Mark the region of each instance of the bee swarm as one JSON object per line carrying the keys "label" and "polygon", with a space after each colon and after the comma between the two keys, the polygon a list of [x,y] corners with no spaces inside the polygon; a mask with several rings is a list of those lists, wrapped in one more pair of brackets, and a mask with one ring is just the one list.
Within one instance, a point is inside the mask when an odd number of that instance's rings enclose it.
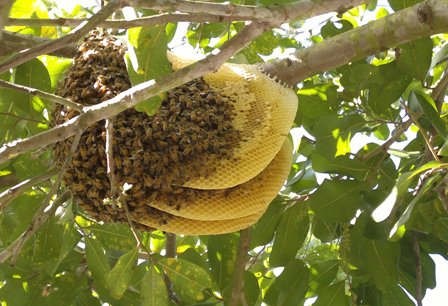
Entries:
{"label": "bee swarm", "polygon": [[[168,92],[158,112],[153,117],[130,108],[113,118],[113,156],[115,163],[115,178],[120,197],[117,205],[111,205],[111,185],[106,171],[105,132],[104,121],[98,122],[91,126],[83,133],[77,150],[68,166],[63,178],[65,184],[73,193],[79,205],[93,217],[106,222],[121,222],[127,220],[125,210],[119,201],[126,201],[132,218],[137,220],[147,214],[158,215],[161,223],[167,221],[168,215],[149,206],[151,201],[163,201],[180,209],[194,198],[196,192],[208,192],[181,187],[187,180],[200,176],[207,177],[215,168],[220,159],[233,159],[233,152],[241,140],[239,131],[233,128],[231,123],[234,116],[234,102],[214,91],[199,78]],[[93,105],[109,99],[131,87],[124,60],[125,49],[119,40],[93,31],[79,47],[74,62],[57,94],[84,105]],[[53,111],[53,125],[62,124],[79,114],[75,111],[57,104]],[[60,167],[65,163],[73,137],[56,145],[54,151],[56,164]],[[129,190],[123,191],[123,184],[131,186]]]}

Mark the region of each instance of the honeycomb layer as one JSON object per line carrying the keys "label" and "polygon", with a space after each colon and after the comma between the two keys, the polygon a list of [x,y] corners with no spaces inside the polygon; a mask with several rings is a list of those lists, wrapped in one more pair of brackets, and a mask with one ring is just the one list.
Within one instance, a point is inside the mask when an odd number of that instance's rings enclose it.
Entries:
{"label": "honeycomb layer", "polygon": [[164,231],[176,234],[193,235],[214,235],[234,232],[248,227],[254,224],[261,216],[264,212],[264,210],[245,217],[226,220],[203,221],[190,219],[174,216],[169,216],[165,222],[161,223],[159,218],[149,215],[145,215],[143,218],[133,219],[140,224],[152,228],[157,228]]}
{"label": "honeycomb layer", "polygon": [[[236,115],[233,121],[233,127],[241,132],[242,140],[238,149],[234,153],[234,158],[221,161],[214,172],[208,178],[201,177],[187,181],[183,186],[198,189],[220,189],[232,187],[244,183],[253,178],[265,169],[279,151],[292,125],[297,109],[297,97],[293,90],[286,88],[272,80],[261,72],[255,66],[235,64],[223,64],[219,70],[204,77],[205,82],[213,89],[235,101],[235,109]],[[170,53],[170,59],[173,64],[174,69],[179,69],[191,63],[191,60],[183,59]]]}
{"label": "honeycomb layer", "polygon": [[173,215],[185,218],[205,221],[210,220],[225,220],[239,218],[251,215],[259,211],[264,211],[271,201],[277,194],[286,179],[290,169],[292,157],[292,145],[287,138],[279,152],[268,166],[256,177],[245,183],[229,189],[209,191],[205,190],[197,191],[192,203],[190,203],[185,207],[177,208],[161,201],[153,201],[147,204],[150,206],[169,213]]}

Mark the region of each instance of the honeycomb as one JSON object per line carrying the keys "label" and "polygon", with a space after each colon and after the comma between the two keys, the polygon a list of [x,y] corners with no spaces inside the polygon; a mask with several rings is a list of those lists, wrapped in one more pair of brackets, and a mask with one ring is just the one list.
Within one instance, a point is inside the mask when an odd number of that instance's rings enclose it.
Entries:
{"label": "honeycomb", "polygon": [[[216,189],[232,187],[248,181],[265,169],[280,149],[293,123],[297,109],[297,96],[293,91],[278,84],[265,75],[256,66],[235,64],[224,64],[215,72],[204,76],[205,82],[214,90],[238,102],[235,106],[236,115],[232,123],[235,129],[241,131],[242,142],[234,154],[234,158],[221,160],[216,170],[208,177],[197,177],[191,179],[183,186],[200,189]],[[191,63],[191,60],[181,58],[173,54],[169,54],[174,69],[179,69]]]}
{"label": "honeycomb", "polygon": [[257,211],[264,211],[268,205],[277,194],[281,188],[290,170],[292,155],[292,147],[290,141],[286,139],[280,151],[268,166],[259,175],[245,183],[234,187],[222,190],[201,190],[188,206],[178,209],[172,206],[168,205],[162,201],[156,201],[148,202],[147,205],[176,216],[203,221],[210,220],[225,220],[245,217],[250,215]]}
{"label": "honeycomb", "polygon": [[[279,153],[295,114],[295,107],[289,92],[250,66],[226,65],[216,73],[190,82],[168,91],[157,113],[153,117],[130,108],[113,118],[113,155],[115,166],[116,195],[111,193],[111,185],[107,171],[107,159],[105,151],[105,122],[101,121],[92,125],[83,133],[78,147],[64,173],[63,182],[72,192],[77,203],[89,215],[98,221],[111,222],[128,222],[127,207],[130,218],[143,230],[157,228],[174,233],[193,234],[214,234],[234,231],[255,223],[278,192],[289,171],[291,151],[288,141]],[[109,99],[131,87],[124,60],[125,49],[121,42],[113,37],[93,31],[79,47],[72,67],[56,93],[84,105],[93,105]],[[58,105],[52,111],[52,125],[61,124],[78,115],[77,111]],[[73,138],[55,144],[54,154],[56,165],[62,167],[67,158]]]}

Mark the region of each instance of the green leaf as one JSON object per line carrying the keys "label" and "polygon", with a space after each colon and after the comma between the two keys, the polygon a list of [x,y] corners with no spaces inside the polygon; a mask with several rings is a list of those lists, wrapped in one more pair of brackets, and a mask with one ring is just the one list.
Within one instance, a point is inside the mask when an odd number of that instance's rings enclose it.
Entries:
{"label": "green leaf", "polygon": [[177,258],[191,262],[199,266],[205,270],[209,270],[209,264],[204,257],[199,254],[199,252],[192,248],[188,248],[183,252],[177,254]]}
{"label": "green leaf", "polygon": [[439,133],[442,136],[446,139],[447,137],[446,125],[441,118],[434,101],[431,96],[422,91],[411,91],[409,98],[409,104],[414,106],[419,105],[425,116],[425,117]]}
{"label": "green leaf", "polygon": [[255,275],[248,271],[245,271],[244,276],[244,287],[245,297],[248,305],[256,305],[257,300],[258,300],[261,293],[261,291],[259,287],[258,280],[255,276]]}
{"label": "green leaf", "polygon": [[[129,50],[126,56],[127,69],[133,86],[149,80],[157,80],[171,72],[171,64],[167,57],[167,39],[165,30],[165,26],[154,26],[152,27],[141,27],[129,29],[127,33],[130,45]],[[158,109],[161,103],[162,97],[157,96],[141,102],[134,108],[138,111],[145,112],[149,115],[153,115]]]}
{"label": "green leaf", "polygon": [[372,213],[372,218],[377,222],[381,222],[385,220],[390,214],[398,198],[402,196],[406,192],[414,177],[423,172],[430,169],[441,168],[448,166],[448,165],[433,161],[429,162],[413,171],[407,172],[400,175],[396,183],[391,192],[387,197]]}
{"label": "green leaf", "polygon": [[315,213],[317,218],[325,222],[341,222],[348,221],[353,218],[357,210],[365,204],[361,191],[365,188],[365,184],[354,181],[346,181],[324,180],[324,181],[314,194],[312,194],[309,199],[310,207]]}
{"label": "green leaf", "polygon": [[391,240],[397,240],[401,238],[405,231],[399,229],[405,226],[405,225],[411,217],[411,215],[416,205],[424,195],[430,193],[433,188],[434,181],[441,179],[441,173],[432,176],[425,180],[423,184],[416,195],[412,199],[408,206],[394,225],[390,233]]}
{"label": "green leaf", "polygon": [[[300,113],[307,117],[312,118],[319,118],[330,113],[330,107],[328,102],[316,96],[302,94],[298,94],[298,109]],[[302,89],[299,93],[304,91]]]}
{"label": "green leaf", "polygon": [[329,306],[327,305],[336,306],[347,306],[351,305],[350,297],[345,295],[345,282],[343,281],[324,288],[320,291],[317,299],[313,306]]}
{"label": "green leaf", "polygon": [[330,21],[329,21],[323,26],[321,30],[321,34],[323,38],[330,38],[337,35],[347,31],[353,29],[353,26],[349,21],[340,19],[334,22]]}
{"label": "green leaf", "polygon": [[403,290],[400,286],[396,285],[384,291],[382,299],[383,301],[383,305],[394,306],[413,306],[415,305],[405,292]]}
{"label": "green leaf", "polygon": [[148,270],[145,274],[142,280],[140,289],[141,287],[142,306],[159,306],[170,305],[166,288],[162,273],[158,272],[155,267],[156,266],[151,265]]}
{"label": "green leaf", "polygon": [[89,289],[85,289],[78,293],[75,298],[76,304],[74,305],[79,306],[101,306],[100,300],[96,298],[92,295],[92,291]]}
{"label": "green leaf", "polygon": [[105,287],[108,276],[111,269],[108,263],[108,259],[106,255],[103,247],[101,243],[98,239],[94,239],[89,237],[85,237],[85,241],[86,247],[85,251],[87,263],[90,271],[95,282],[98,286]]}
{"label": "green leaf", "polygon": [[274,233],[279,223],[283,213],[285,205],[281,204],[285,201],[279,196],[273,200],[266,211],[258,222],[254,226],[251,236],[251,248],[258,246],[264,245],[270,242],[274,237]]}
{"label": "green leaf", "polygon": [[362,229],[357,226],[350,236],[350,243],[352,263],[356,266],[363,272],[370,276],[373,280],[376,287],[382,291],[387,290],[397,283],[398,279],[398,262],[400,254],[400,247],[398,243],[386,241],[368,239],[363,237],[361,231]]}
{"label": "green leaf", "polygon": [[338,156],[330,159],[320,154],[318,150],[312,154],[311,160],[313,169],[317,172],[326,173],[338,173],[344,175],[349,175],[361,181],[365,180],[369,170],[369,166],[355,159],[351,159],[348,155]]}
{"label": "green leaf", "polygon": [[266,293],[264,300],[268,305],[296,306],[299,305],[304,298],[308,287],[309,271],[301,260],[295,258],[286,265],[282,273],[273,283]]}
{"label": "green leaf", "polygon": [[432,55],[433,43],[432,38],[427,37],[412,41],[411,41],[401,46],[401,53],[397,60],[397,66],[401,71],[405,73],[409,76],[422,82],[423,82],[430,68]]}
{"label": "green leaf", "polygon": [[88,228],[93,232],[95,236],[106,248],[116,250],[127,252],[135,247],[136,243],[135,239],[130,228],[128,224],[124,223],[116,223],[112,224],[93,224]]}
{"label": "green leaf", "polygon": [[430,69],[432,69],[436,66],[448,60],[448,43],[445,43],[434,55],[431,62]]}
{"label": "green leaf", "polygon": [[412,6],[424,0],[388,0],[389,3],[395,12],[396,11]]}
{"label": "green leaf", "polygon": [[134,249],[126,253],[120,257],[115,265],[110,272],[107,279],[107,287],[110,291],[111,296],[117,299],[121,299],[121,298],[127,289],[131,281],[133,274],[134,268],[136,267],[138,255],[138,248],[134,248]]}
{"label": "green leaf", "polygon": [[377,80],[369,83],[369,88],[367,104],[378,115],[380,115],[390,108],[391,104],[398,100],[405,90],[412,79],[400,70],[395,62],[378,66]]}
{"label": "green leaf", "polygon": [[270,267],[280,266],[284,266],[296,256],[297,252],[307,236],[309,228],[309,222],[308,218],[299,218],[300,207],[299,205],[295,205],[287,209],[283,214],[282,219],[276,231],[276,234],[271,253],[269,263]]}
{"label": "green leaf", "polygon": [[[330,260],[328,261],[316,261],[310,265],[310,279],[309,286],[312,292],[320,294],[323,290],[335,280],[339,267],[339,260]],[[331,303],[327,305],[332,305]]]}
{"label": "green leaf", "polygon": [[208,256],[209,262],[213,277],[219,288],[222,290],[226,287],[231,280],[234,272],[234,268],[238,249],[238,236],[232,233],[233,234],[216,235],[210,236],[207,244],[208,248]]}
{"label": "green leaf", "polygon": [[159,265],[165,270],[165,272],[173,284],[173,289],[182,301],[186,303],[192,303],[204,300],[210,296],[205,290],[212,287],[212,282],[209,273],[200,267],[187,261],[170,258],[164,258],[159,261]]}
{"label": "green leaf", "polygon": [[352,134],[363,127],[366,121],[359,115],[354,115],[340,116],[333,114],[321,117],[313,128],[314,135],[316,138],[316,149],[321,155],[330,159],[340,155],[344,155],[350,153],[350,140]]}
{"label": "green leaf", "polygon": [[[48,72],[44,64],[39,59],[34,59],[17,66],[15,74],[15,83],[49,92],[51,91],[51,80]],[[26,113],[36,118],[43,118],[41,113],[45,106],[44,102],[38,97],[16,92],[14,95],[14,103]]]}

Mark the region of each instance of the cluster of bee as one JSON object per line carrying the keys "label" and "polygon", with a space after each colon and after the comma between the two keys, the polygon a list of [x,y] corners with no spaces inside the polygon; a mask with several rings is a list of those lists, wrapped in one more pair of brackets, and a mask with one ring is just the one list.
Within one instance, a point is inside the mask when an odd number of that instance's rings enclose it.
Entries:
{"label": "cluster of bee", "polygon": [[[184,183],[191,179],[210,175],[220,160],[233,158],[233,152],[241,140],[240,132],[233,128],[231,123],[234,116],[233,102],[212,90],[201,78],[167,92],[157,113],[153,117],[130,108],[113,118],[113,156],[115,164],[115,175],[116,187],[120,190],[119,201],[125,201],[133,220],[148,214],[157,216],[162,222],[166,222],[166,214],[146,205],[152,201],[163,201],[180,209],[194,198],[196,190],[182,187]],[[117,39],[94,32],[80,45],[72,67],[59,90],[58,94],[84,105],[96,104],[106,100],[131,87],[123,58],[125,49]],[[105,122],[100,121],[90,127],[83,133],[77,150],[63,177],[66,186],[71,189],[79,205],[94,218],[108,222],[126,221],[127,217],[123,206],[112,204],[111,184],[107,173],[107,160],[105,150]],[[53,109],[53,125],[60,124],[76,116],[78,112],[59,105]],[[55,159],[58,166],[63,166],[70,150],[72,138],[56,144],[54,151]],[[124,185],[130,186],[123,190]]]}

